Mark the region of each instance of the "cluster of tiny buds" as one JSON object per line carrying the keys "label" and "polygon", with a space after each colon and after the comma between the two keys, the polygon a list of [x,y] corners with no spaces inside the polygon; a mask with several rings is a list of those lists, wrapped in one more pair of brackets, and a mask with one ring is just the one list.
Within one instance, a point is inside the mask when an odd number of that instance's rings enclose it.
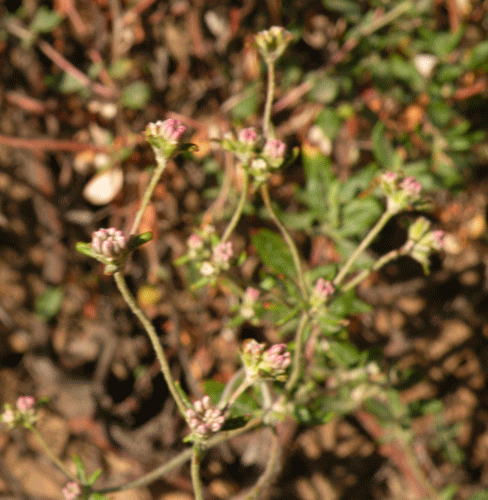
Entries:
{"label": "cluster of tiny buds", "polygon": [[104,260],[108,262],[111,262],[119,258],[126,251],[127,241],[122,232],[114,228],[104,229],[102,228],[97,231],[92,233],[91,249]]}
{"label": "cluster of tiny buds", "polygon": [[81,489],[80,485],[76,482],[73,481],[68,483],[64,486],[62,490],[62,494],[65,500],[75,500],[81,493]]}
{"label": "cluster of tiny buds", "polygon": [[258,139],[258,135],[256,131],[253,127],[248,127],[250,128],[245,128],[240,131],[238,135],[238,139],[241,144],[251,147],[253,147],[256,143]]}
{"label": "cluster of tiny buds", "polygon": [[186,128],[181,121],[174,119],[166,119],[168,120],[161,121],[161,120],[154,123],[149,123],[146,128],[146,135],[149,137],[156,137],[161,138],[170,143],[177,144],[183,135],[186,130]]}
{"label": "cluster of tiny buds", "polygon": [[5,405],[4,411],[0,417],[1,421],[12,428],[19,424],[32,425],[36,419],[35,407],[36,401],[32,396],[22,396],[17,399],[15,408],[14,408],[8,404]]}
{"label": "cluster of tiny buds", "polygon": [[319,278],[316,283],[314,287],[314,291],[313,292],[315,296],[324,302],[333,294],[335,290],[333,284],[329,281],[323,278]]}
{"label": "cluster of tiny buds", "polygon": [[231,242],[221,242],[213,248],[211,260],[203,263],[200,269],[200,273],[205,276],[214,276],[220,273],[220,272],[229,268],[229,262],[233,255],[233,250]]}
{"label": "cluster of tiny buds", "polygon": [[205,396],[200,400],[198,400],[193,403],[193,408],[187,409],[186,414],[187,421],[193,435],[198,439],[204,439],[219,431],[224,423],[225,417],[220,410],[213,405],[209,396]]}
{"label": "cluster of tiny buds", "polygon": [[419,200],[422,188],[420,183],[412,176],[408,176],[400,180],[399,175],[395,172],[387,172],[381,175],[380,182],[381,186],[387,198],[387,205],[389,210],[396,213],[407,208]]}
{"label": "cluster of tiny buds", "polygon": [[242,303],[240,309],[240,313],[243,318],[247,320],[251,319],[255,316],[255,312],[254,308],[257,300],[259,298],[260,292],[259,290],[253,287],[248,287],[245,291],[242,297]]}
{"label": "cluster of tiny buds", "polygon": [[259,378],[273,378],[279,380],[285,380],[285,372],[291,362],[291,356],[287,349],[286,344],[276,344],[265,351],[265,344],[259,343],[253,339],[249,339],[244,344],[241,356],[246,374],[246,377],[250,380],[255,380]]}
{"label": "cluster of tiny buds", "polygon": [[265,30],[258,33],[255,38],[256,46],[265,60],[269,62],[274,62],[280,57],[290,42],[294,37],[293,35],[282,27],[276,26],[272,26],[269,30]]}

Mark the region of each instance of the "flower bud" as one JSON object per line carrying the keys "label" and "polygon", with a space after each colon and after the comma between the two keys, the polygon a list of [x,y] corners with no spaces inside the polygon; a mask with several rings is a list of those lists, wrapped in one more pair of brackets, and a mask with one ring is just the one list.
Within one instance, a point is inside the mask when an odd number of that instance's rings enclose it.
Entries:
{"label": "flower bud", "polygon": [[67,483],[62,490],[62,493],[65,500],[75,500],[81,494],[81,490],[80,485],[76,482],[72,481],[72,482]]}
{"label": "flower bud", "polygon": [[200,400],[198,400],[193,403],[193,407],[188,409],[186,412],[186,418],[193,435],[196,440],[200,440],[208,438],[210,435],[219,431],[225,421],[225,417],[220,410],[211,403],[209,396],[205,396]]}
{"label": "flower bud", "polygon": [[283,163],[285,155],[286,150],[286,146],[284,142],[277,139],[268,140],[265,145],[263,151],[263,156],[271,167],[274,169],[279,168]]}
{"label": "flower bud", "polygon": [[278,344],[274,345],[268,349],[264,350],[265,344],[261,344],[253,339],[249,339],[244,343],[241,355],[247,379],[251,381],[259,379],[269,379],[284,380],[286,375],[285,371],[291,363],[291,356],[287,349],[286,344]]}
{"label": "flower bud", "polygon": [[249,320],[255,316],[255,309],[254,311],[255,304],[258,298],[260,293],[258,289],[252,287],[248,287],[242,297],[242,303],[240,309],[240,314],[244,319]]}
{"label": "flower bud", "polygon": [[271,63],[277,60],[282,54],[294,37],[293,35],[282,27],[274,26],[268,30],[264,30],[258,33],[255,37],[255,43],[258,50],[267,63]]}
{"label": "flower bud", "polygon": [[153,148],[155,154],[158,161],[170,158],[175,152],[186,129],[186,127],[179,120],[171,119],[148,124],[145,131],[147,140]]}
{"label": "flower bud", "polygon": [[397,213],[410,207],[420,200],[421,185],[414,177],[410,176],[404,178],[400,180],[398,174],[394,172],[385,172],[380,179],[380,185],[387,198],[387,207],[390,212]]}
{"label": "flower bud", "polygon": [[92,234],[91,249],[97,254],[97,258],[104,262],[113,262],[123,256],[126,250],[127,244],[126,238],[124,237],[122,232],[113,228],[107,229],[100,229]]}

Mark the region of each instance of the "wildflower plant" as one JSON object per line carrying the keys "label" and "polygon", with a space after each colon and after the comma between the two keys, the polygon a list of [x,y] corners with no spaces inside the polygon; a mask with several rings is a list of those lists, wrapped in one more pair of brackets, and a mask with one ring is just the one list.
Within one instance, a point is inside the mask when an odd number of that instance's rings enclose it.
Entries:
{"label": "wildflower plant", "polygon": [[[351,237],[344,249],[342,262],[308,270],[286,223],[286,215],[278,212],[271,199],[268,183],[269,176],[288,162],[286,143],[275,137],[271,116],[275,85],[275,64],[294,37],[282,27],[273,27],[256,35],[255,45],[266,63],[268,82],[261,127],[247,127],[219,141],[222,148],[232,153],[242,174],[241,192],[231,217],[221,235],[210,223],[197,229],[188,237],[186,253],[175,263],[194,266],[200,275],[193,287],[226,285],[236,297],[235,317],[230,323],[234,328],[247,321],[257,325],[263,322],[273,323],[280,332],[284,341],[268,346],[253,339],[245,340],[239,353],[243,368],[214,394],[207,394],[193,403],[171,373],[165,352],[153,324],[137,304],[125,280],[124,267],[135,248],[149,240],[151,233],[138,233],[143,214],[170,159],[190,147],[181,142],[187,128],[179,121],[171,119],[149,124],[146,128],[146,139],[154,151],[156,164],[131,229],[127,234],[116,228],[101,228],[93,233],[91,242],[79,243],[76,249],[104,264],[106,273],[111,274],[122,296],[147,333],[161,367],[161,371],[181,417],[186,422],[189,432],[186,441],[192,445],[177,457],[134,482],[139,486],[155,480],[191,459],[191,476],[196,500],[204,500],[200,468],[203,451],[233,437],[263,426],[276,427],[281,419],[290,414],[302,424],[324,423],[336,414],[344,414],[372,401],[402,415],[407,411],[396,403],[392,381],[365,352],[361,352],[347,340],[347,316],[366,311],[368,307],[354,296],[355,286],[398,256],[407,255],[418,261],[428,271],[430,253],[442,249],[442,233],[432,229],[428,219],[420,218],[410,226],[407,242],[400,248],[389,252],[373,262],[365,258],[365,252],[388,222],[398,213],[424,207],[422,187],[414,177],[403,175],[401,169],[380,173],[368,171],[360,183],[345,185],[350,200],[364,181],[376,187],[365,202],[351,201],[355,209],[367,213],[368,231],[350,230],[347,234]],[[258,190],[249,190],[250,178],[258,189],[269,221],[277,230],[262,229],[250,239],[263,263],[260,283],[241,284],[232,273],[247,256],[236,256],[232,236],[251,196],[258,198]],[[334,188],[336,199],[340,199],[340,184],[330,176],[324,183],[324,165],[315,164],[313,155],[303,151],[303,160],[308,179],[316,175],[300,196],[324,212],[328,209],[320,190]],[[51,457],[71,480],[63,490],[64,499],[97,498],[106,493],[132,487],[132,483],[112,488],[96,489],[92,486],[98,477],[98,471],[87,478],[83,465],[76,457],[77,476],[73,477],[51,452]],[[36,413],[33,399],[20,398],[15,407],[6,405],[1,420],[10,428],[19,425],[35,430]],[[271,479],[267,474],[278,466],[281,451],[279,437],[275,435],[264,475],[249,492],[248,498],[256,498]],[[334,235],[340,232],[340,215],[327,213],[336,224]],[[322,222],[318,229],[325,231],[331,228]]]}

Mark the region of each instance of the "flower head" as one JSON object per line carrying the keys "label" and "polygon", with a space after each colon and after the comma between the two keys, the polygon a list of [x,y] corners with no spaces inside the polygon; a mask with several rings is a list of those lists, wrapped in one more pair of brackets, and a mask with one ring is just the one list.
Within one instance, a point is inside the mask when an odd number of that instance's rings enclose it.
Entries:
{"label": "flower head", "polygon": [[272,168],[276,168],[280,167],[283,163],[285,157],[286,147],[285,143],[283,141],[276,139],[268,140],[265,145],[263,151],[263,156],[267,161]]}
{"label": "flower head", "polygon": [[73,482],[69,482],[63,487],[62,492],[63,496],[65,500],[74,500],[81,494],[81,490],[80,486],[77,482],[71,481]]}
{"label": "flower head", "polygon": [[282,54],[294,37],[293,35],[282,27],[274,26],[269,29],[259,32],[255,37],[255,44],[265,61],[270,62],[276,61]]}
{"label": "flower head", "polygon": [[113,228],[107,229],[100,229],[97,231],[92,233],[91,249],[96,253],[98,258],[104,262],[114,262],[124,255],[127,247],[127,241],[122,232]]}
{"label": "flower head", "polygon": [[421,184],[412,176],[409,176],[401,179],[397,173],[393,172],[385,172],[380,178],[380,185],[387,199],[387,207],[390,212],[397,213],[414,205],[419,201],[422,188]]}
{"label": "flower head", "polygon": [[155,154],[158,161],[170,158],[176,151],[186,128],[179,120],[173,119],[168,119],[163,121],[158,121],[154,123],[149,123],[146,128],[146,137],[148,141],[153,148]]}
{"label": "flower head", "polygon": [[195,401],[192,408],[186,409],[186,418],[193,435],[197,440],[206,439],[212,434],[219,431],[225,421],[225,417],[220,410],[211,403],[209,396],[204,396],[203,399]]}
{"label": "flower head", "polygon": [[22,425],[26,427],[31,427],[37,419],[36,408],[35,410],[36,400],[31,396],[22,396],[17,399],[15,408],[8,403],[4,405],[4,411],[0,416],[0,420],[7,425],[10,429],[18,425]]}
{"label": "flower head", "polygon": [[248,287],[244,293],[242,297],[242,303],[240,309],[240,314],[244,319],[249,320],[255,316],[255,307],[257,299],[259,298],[260,292],[258,289],[252,287]]}
{"label": "flower head", "polygon": [[244,343],[241,355],[247,379],[253,381],[260,378],[282,380],[286,379],[286,368],[291,364],[291,356],[287,349],[286,344],[275,344],[265,351],[265,344],[259,343],[253,339],[248,339]]}

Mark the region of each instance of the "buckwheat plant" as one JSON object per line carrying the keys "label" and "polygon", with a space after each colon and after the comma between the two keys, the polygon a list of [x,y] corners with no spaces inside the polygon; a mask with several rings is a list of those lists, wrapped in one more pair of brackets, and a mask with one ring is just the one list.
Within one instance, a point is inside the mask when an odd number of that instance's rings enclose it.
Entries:
{"label": "buckwheat plant", "polygon": [[[182,142],[186,129],[178,120],[170,119],[149,124],[146,129],[146,137],[155,154],[156,165],[128,235],[115,228],[101,228],[93,233],[91,242],[77,244],[77,249],[104,264],[105,273],[112,275],[122,296],[147,333],[180,416],[187,423],[189,448],[173,459],[132,483],[96,490],[93,485],[100,471],[87,478],[82,465],[77,458],[77,477],[72,477],[59,460],[48,452],[70,481],[63,490],[64,499],[100,498],[103,494],[148,484],[189,460],[195,499],[202,500],[205,496],[200,476],[201,457],[206,450],[231,438],[261,427],[279,428],[283,419],[292,416],[305,426],[325,422],[334,416],[353,411],[370,402],[387,407],[398,421],[405,417],[407,409],[399,403],[389,375],[381,372],[380,365],[369,358],[369,354],[359,352],[347,339],[347,315],[365,310],[363,304],[354,297],[354,289],[360,282],[392,260],[407,255],[416,260],[428,271],[430,253],[442,249],[443,234],[422,216],[411,224],[405,244],[372,262],[361,260],[365,252],[388,222],[399,213],[424,208],[422,188],[416,179],[398,170],[380,173],[372,196],[384,201],[383,212],[340,263],[312,269],[307,266],[293,237],[274,207],[269,190],[269,178],[297,157],[283,141],[275,136],[271,115],[275,86],[275,64],[294,37],[282,27],[273,27],[256,35],[255,45],[265,62],[268,76],[262,123],[260,127],[248,127],[225,136],[219,141],[222,148],[231,152],[241,173],[240,194],[229,222],[221,232],[222,220],[196,228],[187,240],[187,252],[175,263],[194,267],[199,277],[191,288],[221,286],[235,294],[234,318],[229,323],[233,329],[248,321],[255,325],[271,324],[280,331],[284,341],[270,346],[252,339],[244,340],[240,353],[242,367],[217,394],[206,395],[193,403],[172,375],[165,352],[152,323],[138,305],[125,282],[124,268],[133,251],[151,238],[151,234],[138,232],[143,214],[169,160],[190,147]],[[239,267],[247,257],[235,255],[232,238],[247,202],[252,203],[260,194],[269,221],[278,231],[261,230],[251,239],[263,264],[259,282],[245,283],[239,275]],[[7,405],[1,418],[8,427],[23,426],[39,434],[35,427],[36,413],[34,399],[20,397],[15,407]],[[247,493],[246,499],[258,498],[278,474],[283,444],[276,431],[263,475]],[[412,474],[424,485],[426,480],[420,468],[413,468]],[[428,497],[435,498],[433,490],[426,487]]]}

